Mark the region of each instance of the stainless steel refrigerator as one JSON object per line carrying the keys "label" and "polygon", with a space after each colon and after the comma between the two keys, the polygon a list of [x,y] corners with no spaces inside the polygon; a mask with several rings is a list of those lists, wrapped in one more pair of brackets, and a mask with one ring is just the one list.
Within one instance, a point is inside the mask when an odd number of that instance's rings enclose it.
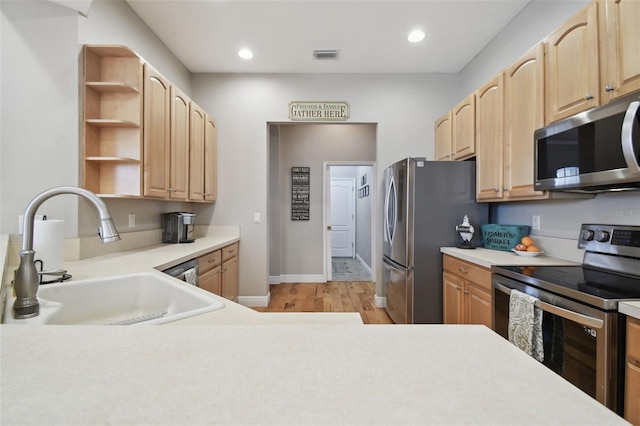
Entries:
{"label": "stainless steel refrigerator", "polygon": [[456,230],[456,225],[461,224],[466,214],[476,231],[472,243],[480,245],[480,225],[488,222],[488,204],[475,202],[475,162],[427,161],[423,158],[408,158],[391,165],[385,172],[384,225],[384,286],[386,290],[386,310],[393,321],[400,324],[443,323],[442,255],[439,248],[443,246],[455,246],[463,242]]}

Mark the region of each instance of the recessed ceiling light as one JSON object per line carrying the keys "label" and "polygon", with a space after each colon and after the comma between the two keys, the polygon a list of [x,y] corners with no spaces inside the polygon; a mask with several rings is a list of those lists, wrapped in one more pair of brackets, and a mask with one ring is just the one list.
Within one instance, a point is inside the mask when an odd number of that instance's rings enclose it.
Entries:
{"label": "recessed ceiling light", "polygon": [[408,41],[412,43],[416,43],[421,41],[425,38],[425,34],[423,31],[419,30],[413,30],[408,36]]}
{"label": "recessed ceiling light", "polygon": [[249,60],[247,59],[252,59],[254,55],[253,54],[249,49],[242,49],[238,51],[238,56],[244,59]]}

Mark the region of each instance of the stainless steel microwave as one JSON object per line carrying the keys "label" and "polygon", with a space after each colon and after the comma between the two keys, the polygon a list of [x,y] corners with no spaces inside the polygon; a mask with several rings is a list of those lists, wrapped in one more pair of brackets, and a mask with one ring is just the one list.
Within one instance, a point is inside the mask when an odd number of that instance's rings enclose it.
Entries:
{"label": "stainless steel microwave", "polygon": [[580,192],[596,192],[630,190],[640,190],[640,94],[636,93],[551,124],[534,132],[535,156],[535,189]]}

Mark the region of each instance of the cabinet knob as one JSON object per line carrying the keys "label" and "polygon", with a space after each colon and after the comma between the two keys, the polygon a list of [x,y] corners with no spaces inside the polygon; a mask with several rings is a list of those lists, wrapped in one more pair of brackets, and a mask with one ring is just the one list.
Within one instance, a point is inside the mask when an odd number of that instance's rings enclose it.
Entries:
{"label": "cabinet knob", "polygon": [[494,192],[497,193],[500,191],[499,188],[494,188]]}
{"label": "cabinet knob", "polygon": [[509,188],[503,188],[503,192],[508,192],[509,190]]}
{"label": "cabinet knob", "polygon": [[587,94],[585,97],[585,100],[590,100],[594,98],[595,97],[591,94]]}
{"label": "cabinet knob", "polygon": [[605,91],[608,92],[614,91],[614,89],[615,89],[613,85],[606,85],[605,87]]}
{"label": "cabinet knob", "polygon": [[456,287],[456,291],[457,289],[458,291],[462,289],[461,288],[458,284]]}
{"label": "cabinet knob", "polygon": [[464,294],[469,294],[470,293],[467,289],[466,291],[465,289]]}

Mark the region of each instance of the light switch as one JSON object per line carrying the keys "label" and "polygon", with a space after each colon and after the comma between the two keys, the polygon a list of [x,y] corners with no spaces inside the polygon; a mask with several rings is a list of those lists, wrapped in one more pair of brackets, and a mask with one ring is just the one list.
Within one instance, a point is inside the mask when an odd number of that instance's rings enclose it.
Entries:
{"label": "light switch", "polygon": [[254,223],[260,223],[261,221],[261,214],[259,212],[255,212],[254,215]]}

